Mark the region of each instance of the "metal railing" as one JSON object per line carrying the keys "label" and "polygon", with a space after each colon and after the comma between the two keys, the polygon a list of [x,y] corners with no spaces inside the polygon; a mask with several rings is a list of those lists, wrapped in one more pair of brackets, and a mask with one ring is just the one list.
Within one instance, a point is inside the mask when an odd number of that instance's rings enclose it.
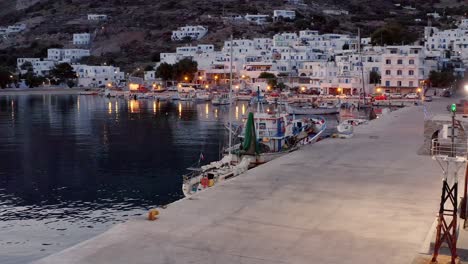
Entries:
{"label": "metal railing", "polygon": [[467,143],[457,142],[453,143],[445,141],[440,141],[437,139],[433,139],[431,145],[431,155],[434,156],[460,157],[466,157],[468,148]]}

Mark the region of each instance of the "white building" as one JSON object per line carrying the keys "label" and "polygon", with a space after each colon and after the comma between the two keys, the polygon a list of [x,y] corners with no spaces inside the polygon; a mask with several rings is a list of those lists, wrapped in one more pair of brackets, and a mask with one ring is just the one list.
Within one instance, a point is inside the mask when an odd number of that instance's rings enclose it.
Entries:
{"label": "white building", "polygon": [[57,61],[61,61],[74,62],[80,60],[81,58],[90,56],[90,51],[85,49],[48,49],[48,60]]}
{"label": "white building", "polygon": [[120,71],[120,68],[111,66],[97,66],[81,65],[77,65],[72,65],[72,66],[78,77],[78,86],[83,87],[101,87],[110,83],[117,84],[125,80],[125,73]]}
{"label": "white building", "polygon": [[387,91],[405,93],[412,92],[416,92],[420,85],[420,81],[424,80],[428,77],[429,71],[425,66],[425,62],[424,47],[420,46],[387,46],[382,56],[381,69],[381,86]]}
{"label": "white building", "polygon": [[293,10],[274,10],[273,19],[273,20],[277,21],[278,20],[286,19],[293,20],[296,18],[296,12]]}
{"label": "white building", "polygon": [[73,44],[76,45],[89,45],[91,40],[91,34],[89,33],[77,33],[73,34]]}
{"label": "white building", "polygon": [[154,71],[145,71],[144,74],[144,80],[148,82],[148,81],[152,81],[156,80],[156,71],[152,70]]}
{"label": "white building", "polygon": [[7,34],[14,34],[19,33],[25,30],[26,28],[26,24],[19,23],[17,24],[8,26],[7,29]]}
{"label": "white building", "polygon": [[246,21],[257,24],[258,25],[262,25],[268,23],[268,21],[270,17],[269,15],[258,14],[254,15],[252,14],[248,14],[244,17]]}
{"label": "white building", "polygon": [[458,28],[445,30],[440,30],[434,27],[425,27],[424,35],[425,37],[425,48],[428,53],[436,54],[440,54],[445,57],[445,53],[450,54],[452,59],[458,59],[462,60],[466,64],[468,64],[468,19],[463,19],[460,23]]}
{"label": "white building", "polygon": [[463,29],[468,29],[468,19],[462,19],[459,24],[458,28]]}
{"label": "white building", "polygon": [[88,20],[93,21],[104,21],[108,19],[108,16],[104,14],[88,14],[87,16]]}
{"label": "white building", "polygon": [[172,32],[172,37],[170,38],[174,41],[178,41],[183,40],[187,38],[193,40],[198,40],[202,38],[208,33],[208,29],[202,26],[198,25],[196,26],[190,26],[180,27],[176,30]]}
{"label": "white building", "polygon": [[338,15],[349,15],[349,11],[344,10],[340,10],[328,9],[329,10],[325,10],[321,11],[325,14],[330,15],[340,16]]}
{"label": "white building", "polygon": [[27,72],[27,70],[23,70],[21,69],[24,63],[29,62],[32,66],[34,62],[39,61],[42,59],[40,58],[17,58],[17,70],[19,71],[23,74]]}
{"label": "white building", "polygon": [[57,62],[55,61],[48,60],[44,60],[40,58],[18,58],[17,61],[17,67],[18,71],[22,74],[26,74],[28,70],[23,68],[23,65],[28,62],[31,64],[32,70],[37,76],[44,76],[48,75],[51,69],[54,68]]}
{"label": "white building", "polygon": [[0,38],[6,38],[10,35],[18,34],[26,29],[26,24],[17,23],[19,24],[12,25],[5,27],[0,27]]}
{"label": "white building", "polygon": [[435,19],[440,19],[441,17],[439,13],[435,12],[431,13],[427,13],[427,17],[431,17]]}

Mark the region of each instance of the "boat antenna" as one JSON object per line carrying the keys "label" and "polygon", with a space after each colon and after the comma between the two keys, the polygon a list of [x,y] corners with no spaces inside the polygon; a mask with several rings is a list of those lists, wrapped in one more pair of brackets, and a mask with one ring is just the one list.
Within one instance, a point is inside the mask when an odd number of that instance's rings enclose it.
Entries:
{"label": "boat antenna", "polygon": [[231,154],[232,142],[232,113],[231,115],[232,107],[232,98],[233,78],[233,36],[231,33],[230,44],[230,76],[229,95],[229,116],[228,120],[229,124],[229,154]]}

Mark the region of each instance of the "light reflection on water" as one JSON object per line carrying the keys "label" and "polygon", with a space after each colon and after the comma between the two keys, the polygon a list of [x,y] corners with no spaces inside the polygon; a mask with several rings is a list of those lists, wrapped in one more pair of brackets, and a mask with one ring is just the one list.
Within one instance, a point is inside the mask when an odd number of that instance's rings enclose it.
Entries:
{"label": "light reflection on water", "polygon": [[[76,243],[97,231],[89,231],[99,225],[106,227],[136,216],[135,210],[142,212],[148,208],[169,203],[181,198],[182,173],[195,162],[202,151],[206,162],[219,159],[219,152],[226,140],[225,125],[229,110],[227,106],[213,106],[209,103],[177,102],[164,102],[152,100],[127,100],[94,96],[58,95],[0,96],[0,188],[0,248],[10,241],[1,239],[6,234],[22,237],[30,243],[36,243],[28,237],[31,230],[19,228],[19,223],[34,227],[31,221],[45,225],[47,232],[36,234],[36,239],[56,239],[55,231],[67,236],[65,240],[50,248],[51,252],[71,243]],[[233,120],[238,122],[249,113],[247,102],[236,102],[233,107]],[[329,127],[336,127],[336,116],[328,116]],[[17,255],[36,254],[27,247]],[[358,111],[345,114],[359,117]],[[71,229],[80,230],[79,234],[71,233]],[[265,108],[273,111],[273,105]]]}

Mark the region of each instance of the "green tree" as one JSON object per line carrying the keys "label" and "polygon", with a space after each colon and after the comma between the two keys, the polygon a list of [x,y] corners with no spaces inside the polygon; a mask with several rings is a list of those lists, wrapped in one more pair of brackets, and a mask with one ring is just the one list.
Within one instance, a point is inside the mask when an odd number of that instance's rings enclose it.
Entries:
{"label": "green tree", "polygon": [[27,71],[29,72],[24,75],[25,82],[28,87],[31,88],[37,87],[41,85],[45,80],[45,78],[43,77],[37,76],[31,71]]}
{"label": "green tree", "polygon": [[275,74],[267,72],[261,72],[259,76],[260,79],[266,79],[267,81],[268,86],[272,87],[272,88],[276,87],[278,83],[277,82],[277,78]]}
{"label": "green tree", "polygon": [[5,87],[6,89],[7,85],[11,83],[12,81],[12,77],[11,79],[12,73],[10,71],[5,68],[0,68],[0,88],[4,89]]}
{"label": "green tree", "polygon": [[167,63],[161,63],[157,69],[156,70],[155,76],[162,79],[166,81],[174,78],[174,66]]}
{"label": "green tree", "polygon": [[403,43],[408,44],[412,43],[417,40],[417,34],[413,34],[409,32],[398,23],[390,23],[374,31],[371,36],[372,42],[373,44],[384,45],[402,44]]}
{"label": "green tree", "polygon": [[259,78],[262,79],[276,79],[276,75],[272,73],[266,72],[262,72],[261,74],[260,72]]}
{"label": "green tree", "polygon": [[185,77],[188,77],[189,79],[193,79],[195,75],[195,74],[198,70],[198,66],[197,62],[187,58],[181,60],[173,66],[174,70],[174,75],[177,80],[184,80]]}
{"label": "green tree", "polygon": [[453,69],[444,69],[444,70],[440,72],[436,71],[431,71],[429,75],[429,82],[430,80],[432,86],[435,87],[447,87],[451,85],[455,80],[456,79],[453,73]]}
{"label": "green tree", "polygon": [[147,65],[146,67],[145,65],[144,71],[153,71],[154,69],[155,68],[151,65]]}
{"label": "green tree", "polygon": [[31,62],[27,61],[28,62],[24,62],[20,67],[21,70],[27,71],[30,72],[28,71],[33,71],[33,66]]}
{"label": "green tree", "polygon": [[310,28],[312,24],[312,22],[308,19],[299,19],[294,22],[295,29],[296,28],[298,30],[305,30]]}
{"label": "green tree", "polygon": [[282,91],[286,89],[287,87],[283,82],[279,82],[281,83],[278,83],[276,87]]}
{"label": "green tree", "polygon": [[369,74],[369,83],[372,84],[376,84],[381,82],[381,75],[376,71],[371,71]]}
{"label": "green tree", "polygon": [[69,80],[73,80],[77,78],[76,74],[72,67],[69,63],[60,63],[55,66],[50,72],[51,77],[57,79],[59,83],[68,83]]}

